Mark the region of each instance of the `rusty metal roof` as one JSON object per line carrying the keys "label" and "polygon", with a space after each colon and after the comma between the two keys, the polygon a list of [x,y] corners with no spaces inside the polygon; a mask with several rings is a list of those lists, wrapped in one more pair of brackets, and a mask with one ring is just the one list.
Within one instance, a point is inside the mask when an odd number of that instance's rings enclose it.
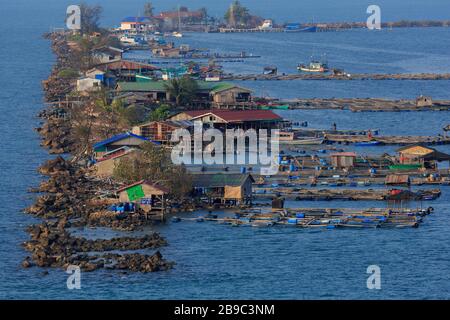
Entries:
{"label": "rusty metal roof", "polygon": [[184,111],[193,118],[191,120],[210,114],[222,119],[227,122],[233,122],[256,121],[281,121],[283,120],[280,116],[269,110],[196,110],[194,111]]}
{"label": "rusty metal roof", "polygon": [[392,185],[409,185],[410,182],[409,175],[387,175],[386,177],[385,184]]}

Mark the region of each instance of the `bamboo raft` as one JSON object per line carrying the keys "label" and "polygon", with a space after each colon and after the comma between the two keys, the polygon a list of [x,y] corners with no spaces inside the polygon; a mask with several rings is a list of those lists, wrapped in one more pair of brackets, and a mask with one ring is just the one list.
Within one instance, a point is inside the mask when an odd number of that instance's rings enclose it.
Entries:
{"label": "bamboo raft", "polygon": [[434,100],[431,105],[419,105],[416,100],[408,100],[404,99],[400,100],[392,100],[377,98],[369,98],[365,99],[361,98],[344,98],[320,99],[314,98],[316,99],[298,99],[280,100],[280,104],[288,104],[290,109],[319,110],[329,109],[334,110],[349,110],[353,112],[390,112],[413,111],[450,111],[450,100]]}
{"label": "bamboo raft", "polygon": [[363,200],[368,201],[385,201],[394,200],[398,197],[400,197],[404,200],[412,200],[416,201],[429,200],[434,200],[441,196],[441,192],[439,189],[427,190],[419,190],[416,192],[403,191],[400,195],[396,196],[390,190],[384,189],[333,189],[279,188],[256,188],[254,191],[253,197],[257,199],[264,199],[273,198],[277,196],[281,196],[286,199],[323,201],[340,200],[359,201]]}
{"label": "bamboo raft", "polygon": [[387,145],[403,145],[414,144],[437,145],[450,144],[450,137],[440,136],[374,136],[370,137],[362,135],[350,135],[330,134],[326,134],[325,140],[330,143],[343,143],[347,144],[364,143],[369,143],[374,145],[378,144]]}
{"label": "bamboo raft", "polygon": [[423,218],[433,212],[433,208],[430,207],[426,209],[396,209],[372,208],[364,210],[356,209],[332,209],[310,208],[274,209],[264,212],[260,209],[248,209],[236,211],[233,217],[229,216],[221,218],[213,214],[192,218],[188,218],[172,217],[172,222],[189,221],[194,222],[204,222],[208,221],[226,225],[235,226],[267,227],[278,226],[287,226],[303,228],[324,228],[328,229],[343,228],[397,228],[412,227],[416,228],[423,222]]}

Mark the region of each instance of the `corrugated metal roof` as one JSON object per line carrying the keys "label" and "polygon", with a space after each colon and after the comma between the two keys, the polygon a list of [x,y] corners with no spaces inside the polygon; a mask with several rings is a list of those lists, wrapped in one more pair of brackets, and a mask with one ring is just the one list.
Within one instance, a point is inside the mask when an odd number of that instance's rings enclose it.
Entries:
{"label": "corrugated metal roof", "polygon": [[188,120],[169,120],[164,122],[170,125],[172,125],[176,127],[185,128],[193,127],[194,125],[194,123],[192,121]]}
{"label": "corrugated metal roof", "polygon": [[340,152],[338,153],[334,153],[330,155],[330,157],[337,156],[351,157],[355,157],[358,155],[354,152]]}
{"label": "corrugated metal roof", "polygon": [[[413,144],[415,145],[410,145],[402,147],[397,149],[397,152],[404,152],[410,150],[418,150],[420,149],[429,153],[430,153],[437,150],[421,144]],[[420,152],[423,154],[426,154],[422,152]]]}
{"label": "corrugated metal roof", "polygon": [[[118,82],[117,87],[122,91],[144,91],[142,92],[150,91],[167,92],[166,85],[169,84],[165,81],[149,81],[147,82]],[[237,87],[247,92],[251,92],[251,90],[245,88],[239,87],[231,83],[223,82],[217,82],[197,81],[199,91],[203,91],[212,93],[216,93],[232,88]]]}
{"label": "corrugated metal roof", "polygon": [[386,177],[385,184],[394,185],[407,185],[410,183],[409,176],[410,175],[387,175]]}
{"label": "corrugated metal roof", "polygon": [[[190,120],[195,120],[195,119],[206,115],[211,114],[224,120],[227,122],[258,121],[268,120],[273,121],[280,121],[284,120],[281,117],[270,110],[204,110],[207,112],[199,112],[199,110],[193,113],[197,114]],[[188,113],[190,116],[190,112],[185,112]]]}
{"label": "corrugated metal roof", "polygon": [[[124,132],[126,133],[119,134],[111,137],[102,141],[98,142],[95,145],[94,143],[94,148],[96,149],[109,144],[128,138],[132,137],[145,141],[152,141],[150,140],[142,136],[137,135],[130,132]],[[156,144],[160,144],[159,143],[153,141],[152,142]]]}
{"label": "corrugated metal roof", "polygon": [[161,191],[162,192],[166,193],[166,194],[170,192],[171,191],[167,188],[162,186],[155,183],[153,183],[147,180],[141,180],[139,181],[134,183],[123,187],[117,190],[116,189],[116,193],[119,193],[126,190],[138,185],[145,184],[149,185]]}
{"label": "corrugated metal roof", "polygon": [[95,67],[100,68],[101,68],[105,70],[136,70],[159,70],[159,68],[153,65],[149,64],[132,61],[125,60],[121,60],[119,61],[109,62],[102,64],[100,64]]}
{"label": "corrugated metal roof", "polygon": [[211,188],[229,186],[241,186],[245,183],[248,178],[250,178],[252,182],[256,182],[255,181],[252,176],[248,174],[225,174],[220,173],[216,174],[197,174],[193,175],[193,186],[197,188]]}

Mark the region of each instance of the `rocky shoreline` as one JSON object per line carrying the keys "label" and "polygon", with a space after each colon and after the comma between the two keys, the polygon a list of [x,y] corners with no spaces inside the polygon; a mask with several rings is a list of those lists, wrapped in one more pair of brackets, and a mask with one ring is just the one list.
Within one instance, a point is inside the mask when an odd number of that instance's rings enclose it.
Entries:
{"label": "rocky shoreline", "polygon": [[[36,130],[42,138],[41,146],[48,149],[49,153],[60,155],[53,159],[46,161],[37,171],[48,178],[37,187],[29,191],[39,193],[34,204],[23,211],[43,219],[41,224],[30,226],[27,230],[32,239],[23,243],[23,247],[30,253],[21,264],[25,268],[34,266],[45,267],[66,268],[70,265],[79,266],[82,271],[93,271],[101,268],[137,272],[151,272],[171,269],[174,263],[166,261],[158,250],[151,255],[128,252],[134,250],[151,249],[155,250],[168,244],[157,232],[151,232],[141,237],[127,237],[91,240],[70,235],[69,228],[79,227],[106,227],[117,230],[135,230],[149,223],[140,214],[131,214],[121,219],[107,211],[108,201],[101,202],[101,194],[112,194],[117,187],[114,182],[101,180],[90,175],[86,156],[73,153],[80,148],[80,142],[73,138],[73,127],[70,120],[69,104],[60,104],[74,88],[74,83],[60,76],[60,71],[66,68],[73,68],[74,61],[71,50],[64,36],[60,34],[47,34],[46,38],[52,41],[52,48],[57,60],[49,78],[42,83],[48,108],[38,113],[44,123]],[[128,251],[125,253],[117,253],[117,251]]]}

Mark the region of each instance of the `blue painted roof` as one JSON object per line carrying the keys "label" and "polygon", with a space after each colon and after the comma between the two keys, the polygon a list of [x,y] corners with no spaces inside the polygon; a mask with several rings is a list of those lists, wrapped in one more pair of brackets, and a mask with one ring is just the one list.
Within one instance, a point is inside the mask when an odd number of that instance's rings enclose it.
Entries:
{"label": "blue painted roof", "polygon": [[132,16],[124,18],[121,22],[142,22],[149,21],[151,20],[147,17],[141,17]]}
{"label": "blue painted roof", "polygon": [[160,144],[159,143],[151,140],[142,136],[137,135],[130,132],[124,132],[126,133],[119,134],[94,144],[94,149],[96,149],[107,145],[113,143],[127,138],[132,137],[145,141],[150,141],[156,144]]}

